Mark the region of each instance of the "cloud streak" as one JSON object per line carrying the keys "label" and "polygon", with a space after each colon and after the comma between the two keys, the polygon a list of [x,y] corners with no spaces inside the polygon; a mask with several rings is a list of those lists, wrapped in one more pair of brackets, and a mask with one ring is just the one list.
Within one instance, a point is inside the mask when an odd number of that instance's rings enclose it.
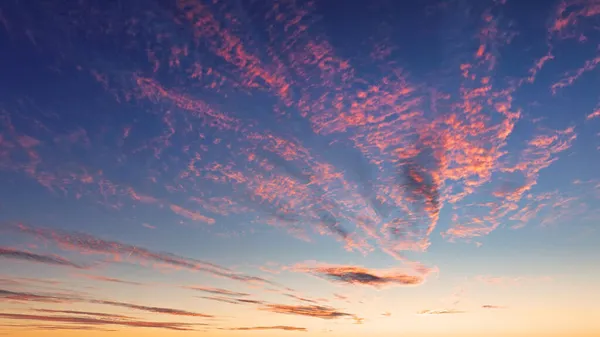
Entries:
{"label": "cloud streak", "polygon": [[90,254],[95,254],[112,256],[115,260],[119,261],[126,258],[140,261],[153,263],[159,266],[167,266],[209,273],[215,276],[227,278],[241,282],[265,284],[270,284],[271,282],[263,278],[233,272],[227,268],[208,262],[169,253],[153,251],[142,247],[110,240],[106,240],[87,234],[70,232],[40,228],[34,228],[20,224],[16,227],[20,232],[56,243],[60,248],[70,251],[75,251]]}
{"label": "cloud streak", "polygon": [[212,318],[215,316],[211,315],[205,314],[188,311],[169,308],[160,307],[146,306],[128,303],[122,302],[103,300],[91,300],[88,302],[93,303],[121,307],[136,310],[145,311],[147,312],[164,314],[178,316],[184,316],[206,318]]}
{"label": "cloud streak", "polygon": [[13,301],[20,302],[30,302],[53,303],[69,303],[78,302],[80,299],[74,296],[65,296],[61,294],[51,294],[45,295],[41,294],[37,294],[26,292],[11,291],[0,289],[0,299]]}
{"label": "cloud streak", "polygon": [[0,247],[0,257],[6,258],[33,262],[52,265],[63,266],[71,267],[79,269],[84,269],[84,267],[70,261],[61,257],[53,255],[42,255],[33,253],[4,247]]}
{"label": "cloud streak", "polygon": [[199,286],[185,286],[182,288],[189,289],[204,292],[219,295],[223,295],[237,297],[249,296],[251,294],[241,292],[237,292],[225,289]]}
{"label": "cloud streak", "polygon": [[93,326],[100,325],[112,325],[128,327],[147,328],[158,328],[170,330],[187,331],[191,331],[196,324],[173,322],[157,322],[134,320],[119,320],[100,318],[73,316],[52,316],[27,314],[7,313],[0,313],[0,318],[8,320],[21,320],[47,322],[59,323],[78,324],[89,325]]}
{"label": "cloud streak", "polygon": [[423,310],[417,313],[420,315],[440,315],[455,314],[459,314],[464,313],[466,312],[454,309],[437,309],[433,310]]}
{"label": "cloud streak", "polygon": [[306,332],[307,330],[306,328],[290,326],[258,326],[254,327],[241,327],[229,328],[225,330],[240,331],[257,331],[272,330],[293,331]]}
{"label": "cloud streak", "polygon": [[116,278],[109,277],[98,275],[77,274],[78,277],[80,277],[92,280],[105,282],[123,284],[134,285],[138,286],[143,285],[142,283],[124,280]]}
{"label": "cloud streak", "polygon": [[0,290],[0,299],[21,302],[61,303],[88,303],[105,305],[124,308],[128,309],[176,316],[182,316],[204,318],[213,318],[216,316],[184,310],[163,307],[147,306],[117,301],[90,299],[72,294],[48,294],[48,295],[23,292],[17,292],[5,290]]}
{"label": "cloud streak", "polygon": [[61,314],[81,315],[90,316],[94,316],[107,318],[118,319],[132,319],[132,317],[128,316],[113,314],[104,313],[73,310],[62,310],[42,309],[34,309],[34,311],[42,313]]}

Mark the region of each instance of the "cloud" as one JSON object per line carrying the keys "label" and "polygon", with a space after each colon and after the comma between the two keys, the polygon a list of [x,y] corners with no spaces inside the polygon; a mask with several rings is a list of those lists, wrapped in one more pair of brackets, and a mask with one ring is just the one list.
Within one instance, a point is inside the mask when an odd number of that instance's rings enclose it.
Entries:
{"label": "cloud", "polygon": [[589,120],[595,118],[600,118],[600,104],[595,111],[586,116],[586,119]]}
{"label": "cloud", "polygon": [[75,276],[86,278],[91,280],[102,281],[106,282],[123,284],[134,285],[144,285],[141,283],[114,278],[97,275],[76,274],[78,275]]}
{"label": "cloud", "polygon": [[183,310],[169,308],[139,305],[130,303],[106,300],[88,299],[76,296],[64,295],[45,295],[20,292],[16,292],[4,290],[0,290],[0,299],[4,299],[16,301],[28,302],[59,303],[68,303],[79,302],[99,304],[119,307],[143,311],[178,316],[184,316],[206,318],[213,318],[213,315],[199,313]]}
{"label": "cloud", "polygon": [[111,301],[103,300],[91,300],[88,302],[93,303],[102,304],[121,307],[126,308],[137,310],[171,315],[180,316],[198,317],[205,318],[212,318],[215,316],[211,315],[205,314],[176,309],[160,307],[146,306],[133,304],[122,302]]}
{"label": "cloud", "polygon": [[131,327],[159,328],[171,330],[189,331],[193,330],[192,327],[199,324],[172,322],[157,322],[133,320],[118,320],[102,318],[98,318],[74,316],[51,316],[10,313],[0,313],[0,318],[11,320],[41,321],[48,322],[74,324],[93,325],[115,325]]}
{"label": "cloud", "polygon": [[132,319],[132,317],[123,315],[103,313],[72,310],[62,310],[42,309],[34,309],[34,311],[43,313],[66,314],[79,315],[94,316],[107,318],[120,319]]}
{"label": "cloud", "polygon": [[210,293],[218,295],[235,296],[248,296],[251,295],[247,293],[237,292],[219,288],[215,288],[199,286],[184,286],[183,288],[199,291]]}
{"label": "cloud", "polygon": [[353,315],[348,313],[342,312],[330,307],[325,306],[313,305],[309,305],[305,306],[301,305],[268,304],[260,309],[267,311],[283,314],[288,314],[312,317],[324,319],[328,320],[332,319],[336,319],[346,317],[356,317]]}
{"label": "cloud", "polygon": [[15,285],[35,284],[52,285],[58,285],[64,282],[61,281],[53,280],[54,279],[39,278],[17,277],[11,277],[8,280],[5,276],[4,278],[0,278],[0,283]]}
{"label": "cloud", "polygon": [[164,252],[157,252],[145,248],[116,241],[102,239],[85,233],[69,232],[64,231],[30,227],[20,223],[16,228],[23,233],[54,242],[61,248],[65,250],[72,250],[88,254],[91,253],[113,256],[115,260],[121,260],[125,258],[140,260],[144,262],[152,262],[158,265],[168,266],[206,272],[216,276],[227,278],[242,282],[250,283],[271,284],[268,280],[258,277],[236,273],[224,267],[208,262]]}
{"label": "cloud", "polygon": [[36,294],[25,292],[19,292],[11,291],[0,289],[0,299],[15,301],[20,302],[31,302],[54,303],[70,303],[75,302],[81,300],[78,298],[52,294],[48,295]]}
{"label": "cloud", "polygon": [[241,327],[229,328],[225,330],[242,331],[248,331],[267,330],[275,330],[294,331],[298,331],[305,332],[308,330],[305,328],[289,326],[258,326],[254,327]]}
{"label": "cloud", "polygon": [[482,305],[482,308],[485,309],[504,309],[507,307],[502,306],[490,305]]}
{"label": "cloud", "polygon": [[249,299],[245,298],[233,298],[229,297],[207,296],[202,296],[198,298],[200,298],[215,301],[232,304],[264,304],[265,302],[258,300]]}
{"label": "cloud", "polygon": [[345,296],[340,294],[335,293],[333,294],[336,299],[343,300],[348,300],[348,297]]}
{"label": "cloud", "polygon": [[[436,164],[428,165],[433,167],[428,168],[423,165],[420,165],[416,163],[408,163],[401,167],[401,175],[404,181],[402,185],[410,198],[415,198],[423,200],[426,204],[426,208],[430,213],[434,213],[438,211],[440,207],[439,198],[439,188],[435,179],[431,175],[439,169]],[[433,157],[428,161],[435,163]]]}
{"label": "cloud", "polygon": [[19,250],[4,247],[0,247],[0,257],[27,261],[46,264],[52,265],[65,266],[81,269],[85,268],[81,266],[61,257],[53,255],[42,255]]}
{"label": "cloud", "polygon": [[425,279],[423,275],[414,275],[408,274],[400,270],[377,270],[369,269],[359,266],[338,265],[318,264],[314,266],[304,264],[300,264],[293,267],[292,270],[310,273],[317,276],[341,283],[364,285],[373,287],[418,285],[423,283]]}
{"label": "cloud", "polygon": [[115,332],[118,330],[101,328],[95,326],[75,325],[71,324],[61,325],[37,324],[28,324],[24,325],[14,324],[3,324],[5,325],[0,325],[0,327],[4,327],[13,329],[17,328],[25,330],[44,330],[48,331],[67,330],[82,330],[104,332]]}
{"label": "cloud", "polygon": [[425,310],[418,312],[418,314],[423,315],[438,315],[453,314],[457,314],[466,313],[463,311],[461,311],[453,309],[440,309],[436,310]]}
{"label": "cloud", "polygon": [[234,299],[226,297],[208,296],[200,296],[199,298],[225,303],[232,304],[243,304],[237,300],[239,299]]}
{"label": "cloud", "polygon": [[289,293],[285,293],[284,295],[291,298],[304,302],[306,302],[316,304],[318,303],[318,301],[311,299],[303,297],[293,294]]}
{"label": "cloud", "polygon": [[171,203],[170,208],[174,213],[175,213],[182,216],[192,220],[197,221],[204,222],[208,224],[214,224],[215,220],[212,218],[203,215],[197,212],[189,210],[177,205]]}

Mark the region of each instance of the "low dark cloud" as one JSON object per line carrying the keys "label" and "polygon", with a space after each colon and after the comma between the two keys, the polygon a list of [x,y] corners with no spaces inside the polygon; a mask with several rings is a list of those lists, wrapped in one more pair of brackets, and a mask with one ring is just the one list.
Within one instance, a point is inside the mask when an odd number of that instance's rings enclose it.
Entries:
{"label": "low dark cloud", "polygon": [[342,312],[330,307],[325,306],[313,305],[301,306],[303,305],[294,305],[272,304],[268,304],[260,309],[267,311],[283,314],[289,314],[313,317],[317,318],[326,319],[336,319],[346,317],[356,317],[353,315],[348,313]]}
{"label": "low dark cloud", "polygon": [[11,259],[21,260],[52,265],[73,267],[74,268],[83,269],[83,267],[68,260],[58,256],[52,255],[42,255],[29,252],[4,247],[0,247],[0,257]]}
{"label": "low dark cloud", "polygon": [[247,304],[264,304],[264,302],[259,300],[243,299],[236,299],[237,302]]}
{"label": "low dark cloud", "polygon": [[417,285],[423,283],[425,279],[423,275],[412,275],[404,273],[401,271],[382,271],[372,270],[358,266],[330,265],[320,265],[314,266],[298,265],[293,268],[299,271],[306,272],[337,282],[351,284],[355,284],[366,285],[376,287],[395,285]]}
{"label": "low dark cloud", "polygon": [[[26,314],[4,313],[0,313],[0,318],[10,320],[15,320],[38,321],[58,323],[77,324],[93,326],[98,325],[115,325],[131,327],[161,328],[170,330],[189,331],[193,330],[193,326],[198,325],[198,324],[183,323],[177,322],[160,322],[131,320],[119,320],[100,318],[73,316],[51,316]],[[82,330],[79,326],[76,330]]]}

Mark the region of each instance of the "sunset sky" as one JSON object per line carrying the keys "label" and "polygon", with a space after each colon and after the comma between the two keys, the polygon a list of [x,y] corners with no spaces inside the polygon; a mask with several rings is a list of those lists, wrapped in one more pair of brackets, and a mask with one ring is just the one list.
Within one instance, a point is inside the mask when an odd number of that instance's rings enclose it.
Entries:
{"label": "sunset sky", "polygon": [[456,0],[438,1],[364,0],[132,0],[30,1],[0,0],[0,337],[127,337],[240,336],[423,337],[600,336],[600,1]]}

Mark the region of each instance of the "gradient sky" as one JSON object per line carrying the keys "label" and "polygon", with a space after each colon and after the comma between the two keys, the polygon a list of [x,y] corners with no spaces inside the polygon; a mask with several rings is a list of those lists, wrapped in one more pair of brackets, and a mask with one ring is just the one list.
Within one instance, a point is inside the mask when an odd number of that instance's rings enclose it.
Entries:
{"label": "gradient sky", "polygon": [[233,336],[588,336],[600,336],[600,46],[600,0],[540,1],[512,0],[453,1],[147,0],[27,1],[0,1],[0,336]]}

